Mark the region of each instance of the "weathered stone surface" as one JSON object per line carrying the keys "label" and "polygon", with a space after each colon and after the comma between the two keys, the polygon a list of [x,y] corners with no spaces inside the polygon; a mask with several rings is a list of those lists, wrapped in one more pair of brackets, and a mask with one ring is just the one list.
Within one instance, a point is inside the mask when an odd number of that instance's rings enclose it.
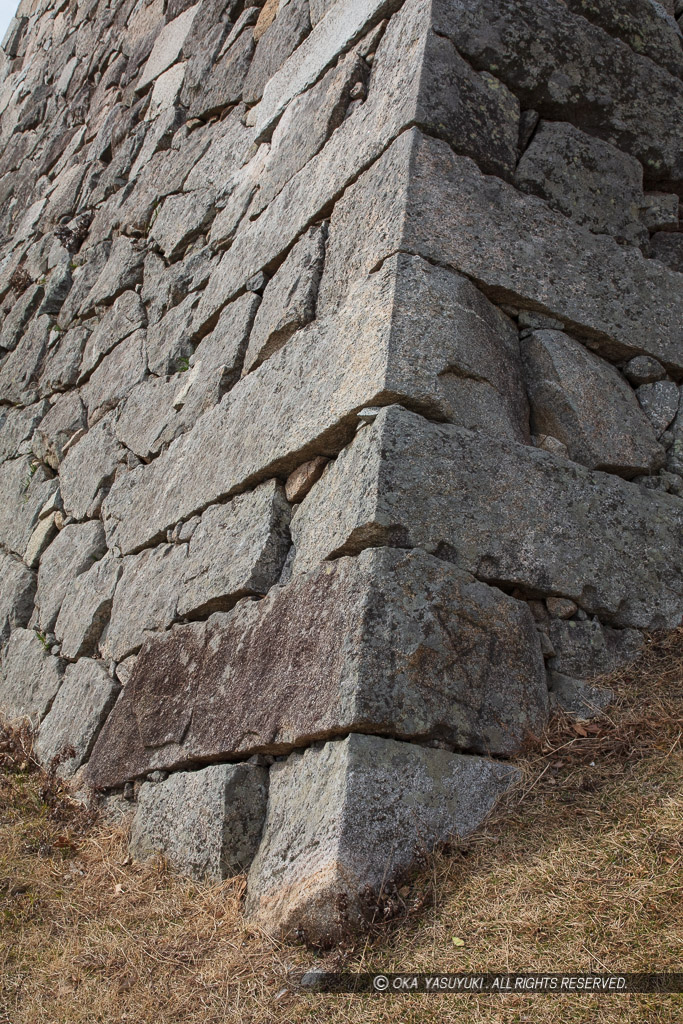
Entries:
{"label": "weathered stone surface", "polygon": [[98,742],[89,770],[95,786],[112,786],[151,770],[219,758],[246,757],[259,751],[277,753],[354,729],[407,738],[436,739],[467,749],[508,754],[518,749],[527,732],[541,728],[547,712],[547,689],[538,635],[528,606],[422,552],[407,553],[373,548],[355,559],[342,559],[272,591],[260,602],[241,602],[231,613],[214,615],[206,622],[178,626],[144,645],[132,679]]}
{"label": "weathered stone surface", "polygon": [[553,705],[578,719],[589,720],[598,716],[615,698],[614,692],[610,688],[594,686],[582,680],[577,679],[552,671],[549,675],[550,697]]}
{"label": "weathered stone surface", "polygon": [[546,199],[552,206],[594,232],[611,234],[619,240],[635,245],[648,241],[648,230],[640,215],[643,198],[643,169],[639,161],[601,139],[593,138],[568,123],[541,121],[529,146],[523,154],[515,172],[514,181],[518,188]]}
{"label": "weathered stone surface", "polygon": [[144,783],[140,790],[137,809],[131,830],[130,851],[135,858],[141,859],[161,853],[176,871],[203,881],[216,882],[247,869],[256,853],[265,817],[268,786],[268,770],[254,765],[234,765],[216,765],[193,772],[180,772],[159,783]]}
{"label": "weathered stone surface", "polygon": [[547,120],[568,121],[632,154],[644,163],[647,176],[657,180],[681,177],[680,137],[683,114],[683,83],[583,18],[574,16],[564,3],[552,0],[440,0],[433,5],[434,30],[452,39],[459,52],[479,70],[490,70],[518,96],[525,107],[536,110]]}
{"label": "weathered stone surface", "polygon": [[184,43],[191,29],[193,20],[199,8],[199,4],[195,4],[163,27],[156,38],[153,48],[136,85],[136,91],[141,92],[145,89],[160,75],[178,60]]}
{"label": "weathered stone surface", "polygon": [[85,315],[94,310],[96,306],[111,303],[121,294],[141,283],[143,275],[143,253],[133,240],[124,236],[119,236],[113,243],[106,263],[95,280],[80,309],[81,314]]}
{"label": "weathered stone surface", "polygon": [[91,427],[118,404],[147,373],[146,343],[146,331],[140,330],[130,335],[118,344],[101,362],[81,390],[81,395],[87,408],[88,423]]}
{"label": "weathered stone surface", "polygon": [[0,404],[29,405],[36,402],[39,398],[38,385],[41,367],[47,348],[50,326],[50,318],[44,315],[32,320],[21,340],[0,366]]}
{"label": "weathered stone surface", "polygon": [[297,244],[266,287],[250,336],[244,364],[244,371],[249,372],[283,346],[296,331],[314,319],[317,295],[324,256],[324,234],[321,227],[312,227]]}
{"label": "weathered stone surface", "polygon": [[253,292],[249,291],[237,299],[225,306],[213,331],[199,343],[190,360],[191,365],[200,369],[201,374],[206,374],[220,366],[225,366],[230,384],[234,384],[240,373],[250,339],[250,335],[255,328],[255,319],[261,303],[260,296]]}
{"label": "weathered stone surface", "polygon": [[184,81],[186,69],[186,63],[184,62],[173,66],[163,73],[157,78],[153,87],[146,119],[153,120],[165,111],[174,108]]}
{"label": "weathered stone surface", "polygon": [[612,672],[634,660],[643,650],[643,638],[641,633],[635,630],[615,630],[601,625],[598,621],[562,620],[555,619],[549,625],[548,631],[555,655],[549,659],[548,666],[551,670],[579,679],[587,679]]}
{"label": "weathered stone surface", "polygon": [[683,54],[681,50],[681,32],[672,16],[664,10],[667,5],[647,0],[566,0],[569,9],[593,22],[612,35],[623,40],[637,52],[664,66],[673,74],[683,76]]}
{"label": "weathered stone surface", "polygon": [[48,339],[48,348],[40,370],[39,387],[40,394],[50,396],[57,392],[61,392],[74,387],[78,382],[85,348],[91,332],[85,327],[75,327],[63,333],[53,330]]}
{"label": "weathered stone surface", "polygon": [[344,740],[296,754],[271,767],[269,797],[263,840],[249,872],[246,911],[250,920],[279,938],[297,932],[309,942],[325,946],[340,942],[372,919],[377,900],[439,842],[460,838],[480,825],[502,794],[518,779],[517,771],[508,765],[354,733]]}
{"label": "weathered stone surface", "polygon": [[288,477],[285,487],[286,498],[290,502],[301,502],[313,485],[321,476],[329,460],[323,457],[318,457],[301,465]]}
{"label": "weathered stone surface", "polygon": [[35,284],[26,289],[18,298],[4,319],[0,331],[0,348],[10,351],[14,349],[20,340],[28,323],[35,313],[43,299],[44,291],[42,285]]}
{"label": "weathered stone surface", "polygon": [[146,347],[149,371],[154,374],[161,375],[173,373],[179,371],[189,358],[193,351],[191,326],[193,318],[193,310],[197,300],[195,295],[189,295],[181,302],[172,308],[157,322],[148,328],[146,336]]}
{"label": "weathered stone surface", "polygon": [[36,597],[36,606],[38,610],[38,622],[41,630],[49,633],[53,630],[66,590],[73,579],[91,567],[93,563],[105,553],[106,549],[102,524],[98,520],[86,523],[69,525],[62,529],[42,557],[38,574],[38,585]]}
{"label": "weathered stone surface", "polygon": [[36,576],[25,564],[15,557],[5,554],[0,554],[0,646],[8,640],[11,632],[18,627],[26,627],[32,614],[36,587]]}
{"label": "weathered stone surface", "polygon": [[665,459],[664,449],[657,443],[651,421],[644,414],[633,391],[614,367],[562,332],[554,331],[535,331],[521,341],[521,352],[531,410],[531,428],[534,433],[551,435],[566,446],[568,457],[589,467],[619,474],[627,478],[657,470],[663,466]]}
{"label": "weathered stone surface", "polygon": [[659,232],[652,236],[648,249],[648,253],[651,258],[660,262],[675,272],[683,274],[683,233]]}
{"label": "weathered stone surface", "polygon": [[188,244],[202,232],[210,222],[215,211],[214,196],[211,191],[207,189],[167,197],[158,211],[151,229],[150,236],[159,247],[165,258],[172,259],[178,256]]}
{"label": "weathered stone surface", "polygon": [[286,4],[280,6],[274,22],[263,34],[257,44],[244,85],[243,94],[245,102],[253,104],[260,100],[266,85],[310,32],[310,24],[308,0],[291,0]]}
{"label": "weathered stone surface", "polygon": [[[438,417],[464,417],[464,424],[522,439],[528,436],[526,401],[521,382],[517,334],[510,321],[461,276],[401,254],[386,261],[378,272],[358,284],[339,313],[315,321],[292,337],[288,344],[236,385],[216,408],[206,413],[189,434],[179,439],[152,464],[117,477],[103,509],[109,541],[128,553],[156,539],[177,522],[260,477],[289,472],[314,455],[334,454],[355,432],[357,410],[398,400]],[[461,402],[462,380],[470,377],[480,384],[478,401]]]}
{"label": "weathered stone surface", "polygon": [[[241,292],[252,276],[286,253],[298,236],[324,213],[350,182],[377,157],[395,136],[417,119],[419,111],[424,116],[431,110],[430,98],[421,87],[424,54],[430,31],[429,5],[424,0],[406,0],[402,8],[390,21],[376,52],[367,100],[354,110],[319,153],[294,176],[257,220],[239,231],[231,247],[213,273],[198,309],[195,324],[198,331],[211,322],[223,304]],[[334,11],[343,9],[345,5],[337,4]],[[307,39],[313,39],[317,28]]]}
{"label": "weathered stone surface", "polygon": [[88,339],[81,366],[81,374],[88,374],[99,365],[102,359],[121,341],[140,329],[146,327],[146,316],[145,309],[138,294],[133,290],[125,292],[116,299],[111,308],[107,309],[103,317]]}
{"label": "weathered stone surface", "polygon": [[33,435],[35,429],[48,411],[49,407],[46,401],[40,401],[25,408],[0,407],[0,463],[26,453],[27,444]]}
{"label": "weathered stone surface", "polygon": [[532,447],[428,422],[410,412],[394,407],[383,411],[333,463],[292,517],[291,532],[296,554],[292,571],[305,571],[331,554],[349,553],[379,542],[443,552],[460,567],[489,582],[524,587],[531,596],[565,596],[612,625],[642,628],[674,628],[683,613],[683,564],[680,553],[683,503],[671,495],[650,493],[612,475],[589,470]]}
{"label": "weathered stone surface", "polygon": [[55,635],[61,647],[61,653],[64,658],[75,659],[96,654],[98,641],[109,619],[115,588],[123,568],[122,559],[107,554],[86,571],[77,576],[67,587],[54,628]]}
{"label": "weathered stone surface", "polygon": [[117,587],[106,635],[101,645],[104,655],[118,661],[139,648],[149,632],[163,630],[179,617],[227,609],[243,596],[264,594],[279,578],[289,544],[289,509],[279,484],[270,480],[251,493],[237,496],[229,504],[211,507],[205,511],[188,544],[162,545],[126,559],[122,577]]}
{"label": "weathered stone surface", "polygon": [[22,457],[5,461],[0,466],[0,493],[2,497],[0,504],[0,543],[7,550],[23,558],[30,537],[38,521],[41,511],[48,500],[58,490],[58,481],[41,466],[37,466],[32,458]]}
{"label": "weathered stone surface", "polygon": [[634,387],[659,381],[666,377],[666,371],[656,359],[648,356],[637,356],[627,362],[623,369],[624,374]]}
{"label": "weathered stone surface", "polygon": [[6,720],[11,721],[28,718],[34,726],[45,716],[60,686],[64,669],[64,661],[47,653],[44,643],[32,629],[17,628],[13,630],[9,642],[3,651],[0,666],[0,713]]}
{"label": "weathered stone surface", "polygon": [[32,438],[32,449],[37,459],[48,464],[52,468],[57,470],[64,456],[65,447],[77,432],[86,429],[86,416],[84,407],[78,392],[72,391],[58,398],[41,421]]}
{"label": "weathered stone surface", "polygon": [[65,511],[77,519],[98,515],[103,498],[123,457],[124,450],[114,436],[112,428],[112,413],[101,420],[70,448],[60,467],[59,480]]}
{"label": "weathered stone surface", "polygon": [[48,713],[41,723],[35,746],[36,757],[46,768],[54,769],[58,776],[70,778],[88,758],[100,729],[113,705],[120,687],[107,673],[102,663],[88,658],[82,658],[76,663],[66,667],[62,684]]}
{"label": "weathered stone surface", "polygon": [[679,390],[676,384],[670,381],[659,381],[643,385],[636,392],[638,400],[653,428],[655,434],[658,438],[671,424],[675,418],[679,407]]}
{"label": "weathered stone surface", "polygon": [[31,535],[27,545],[24,557],[24,561],[29,568],[33,569],[37,568],[43,553],[50,543],[57,531],[54,512],[51,512],[47,515],[43,515],[39,520]]}
{"label": "weathered stone surface", "polygon": [[[248,8],[243,14],[247,16],[243,22],[242,15],[234,27],[236,31],[241,21],[241,31],[230,34],[226,43],[226,50],[206,69],[204,60],[198,54],[191,65],[181,95],[181,101],[187,105],[189,117],[207,117],[222,109],[236,103],[241,99],[244,83],[250,67],[255,47],[252,31],[249,26],[256,16],[256,8]],[[196,69],[195,62],[201,61],[200,66]]]}
{"label": "weathered stone surface", "polygon": [[[495,300],[561,317],[567,327],[591,339],[591,346],[605,356],[619,358],[644,352],[681,372],[683,366],[681,335],[683,296],[679,277],[606,237],[592,235],[534,197],[525,196],[497,178],[481,175],[471,160],[456,156],[444,142],[423,136],[416,128],[403,133],[365,175],[348,189],[332,214],[324,270],[319,292],[318,314],[340,304],[353,278],[364,275],[399,248],[467,274]],[[373,225],[360,242],[357,227],[361,222]]]}
{"label": "weathered stone surface", "polygon": [[[290,100],[314,84],[340,54],[360,38],[370,27],[399,6],[398,0],[371,0],[367,3],[356,0],[337,0],[325,17],[317,24],[304,41],[273,75],[262,90],[261,102],[250,115],[250,123],[256,124],[259,134],[265,135],[281,115]],[[269,32],[275,32],[278,26],[274,25]]]}

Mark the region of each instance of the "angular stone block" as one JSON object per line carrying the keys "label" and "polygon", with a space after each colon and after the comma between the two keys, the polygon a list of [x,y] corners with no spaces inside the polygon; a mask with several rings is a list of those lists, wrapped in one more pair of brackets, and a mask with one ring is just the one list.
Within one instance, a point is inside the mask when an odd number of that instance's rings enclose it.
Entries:
{"label": "angular stone block", "polygon": [[49,632],[53,630],[66,591],[73,579],[90,568],[106,551],[103,527],[100,521],[92,521],[85,523],[65,526],[43,555],[38,572],[38,584],[36,598],[39,625],[41,630]]}
{"label": "angular stone block", "polygon": [[573,678],[557,672],[550,672],[549,677],[549,692],[552,705],[558,708],[575,718],[582,720],[589,720],[599,716],[603,710],[615,700],[615,693],[610,688],[594,686],[582,680]]}
{"label": "angular stone block", "polygon": [[143,69],[139,80],[136,85],[136,91],[142,92],[161,74],[174,64],[179,57],[184,43],[191,29],[193,20],[199,8],[200,4],[196,4],[184,11],[162,28],[157,37],[149,57]]}
{"label": "angular stone block", "polygon": [[0,715],[9,722],[27,718],[34,727],[42,720],[49,709],[61,683],[65,666],[62,660],[49,654],[44,643],[32,629],[17,628],[13,630],[0,662]]}
{"label": "angular stone block", "polygon": [[130,392],[135,385],[146,376],[147,370],[145,331],[141,330],[133,333],[118,344],[99,364],[80,392],[88,413],[88,425],[92,427],[96,423],[108,412],[114,409]]}
{"label": "angular stone block", "polygon": [[180,772],[159,783],[144,783],[140,790],[137,809],[131,830],[130,851],[137,860],[161,853],[176,871],[205,882],[216,882],[248,869],[257,849],[265,817],[268,785],[268,770],[255,765],[239,764],[235,765],[215,765],[193,772]]}
{"label": "angular stone block", "polygon": [[85,572],[76,577],[66,590],[55,625],[55,635],[61,646],[61,654],[68,659],[75,659],[94,654],[102,632],[109,619],[115,588],[123,568],[123,560],[108,553]]}
{"label": "angular stone block", "polygon": [[541,121],[530,144],[522,156],[515,171],[514,182],[521,190],[543,197],[555,208],[596,233],[607,233],[632,245],[639,245],[649,240],[648,230],[640,215],[643,202],[643,169],[639,161],[606,142],[588,135],[568,123]]}
{"label": "angular stone block", "polygon": [[547,715],[547,688],[538,635],[528,606],[426,554],[371,549],[354,559],[341,559],[273,590],[260,602],[242,602],[228,615],[214,615],[206,622],[177,626],[144,645],[134,672],[98,743],[89,766],[90,780],[98,787],[117,785],[156,768],[178,767],[199,760],[247,757],[256,752],[278,753],[330,736],[358,729],[406,738],[435,739],[470,750],[510,754],[519,748],[527,733],[540,731]]}
{"label": "angular stone block", "polygon": [[41,723],[35,746],[36,756],[46,769],[54,768],[59,777],[70,778],[87,759],[101,727],[114,704],[119,687],[117,682],[110,678],[102,663],[88,658],[81,658],[78,662],[67,666],[62,683],[49,712]]}
{"label": "angular stone block", "polygon": [[244,372],[249,372],[283,346],[294,333],[314,319],[317,295],[324,255],[324,235],[321,228],[313,227],[297,244],[266,287],[261,304],[256,314],[244,362]]}
{"label": "angular stone block", "polygon": [[145,327],[147,322],[145,308],[138,294],[131,290],[120,295],[105,313],[88,339],[81,366],[82,375],[91,373],[105,356],[121,341],[140,329]]}
{"label": "angular stone block", "polygon": [[634,50],[666,68],[673,74],[683,77],[683,54],[681,50],[681,31],[672,16],[671,4],[654,2],[654,0],[567,0],[567,7],[573,12],[588,19],[612,35],[624,41]]}
{"label": "angular stone block", "polygon": [[371,736],[353,734],[343,740],[297,754],[271,767],[269,798],[263,838],[248,877],[246,910],[249,920],[280,938],[296,933],[315,945],[328,946],[347,939],[372,920],[377,902],[438,843],[466,836],[482,823],[502,794],[518,779],[518,771],[507,765]]}
{"label": "angular stone block", "polygon": [[[339,313],[313,321],[257,369],[240,380],[215,408],[208,411],[189,434],[179,439],[153,463],[117,477],[102,510],[110,544],[128,553],[162,537],[172,525],[257,479],[287,473],[315,455],[333,455],[351,436],[357,424],[356,414],[361,408],[397,400],[439,418],[465,416],[464,425],[491,429],[522,440],[528,437],[526,397],[523,390],[517,335],[511,321],[484,298],[468,280],[405,254],[386,260],[380,270],[358,284]],[[462,378],[477,379],[481,391],[468,404],[461,400]]]}
{"label": "angular stone block", "polygon": [[616,369],[569,336],[559,331],[535,331],[521,341],[521,352],[531,409],[531,427],[535,434],[552,436],[565,444],[570,459],[592,468],[618,474],[627,478],[656,471],[664,465],[665,451],[658,443],[650,421],[643,411],[632,389]]}
{"label": "angular stone block", "polygon": [[[683,82],[585,19],[571,13],[567,4],[553,0],[436,0],[432,8],[434,30],[451,39],[460,53],[478,70],[490,70],[518,96],[525,107],[537,110],[546,120],[566,121],[625,150],[645,164],[646,176],[658,180],[679,179],[683,167],[680,138],[683,121]],[[600,9],[614,6],[612,0],[599,2]]]}
{"label": "angular stone block", "polygon": [[59,469],[59,480],[65,512],[78,520],[98,514],[104,492],[112,482],[117,468],[124,458],[125,451],[113,435],[113,417],[117,414],[113,413],[106,416],[70,447]]}
{"label": "angular stone block", "polygon": [[529,596],[564,596],[611,625],[649,629],[677,627],[683,613],[683,560],[680,547],[683,524],[683,502],[675,496],[653,493],[612,475],[589,470],[539,449],[490,438],[446,424],[434,424],[394,406],[383,411],[330,466],[295,513],[290,527],[295,550],[292,572],[307,571],[324,558],[358,551],[370,544],[395,544],[405,547],[418,546],[442,555],[483,581],[525,588]]}
{"label": "angular stone block", "polygon": [[[330,223],[325,268],[319,290],[318,315],[338,306],[354,278],[362,277],[399,248],[468,275],[494,300],[561,318],[567,328],[590,340],[594,349],[609,358],[623,358],[640,353],[652,355],[680,374],[683,369],[683,296],[679,276],[605,236],[597,236],[581,228],[537,198],[524,195],[500,179],[482,175],[471,160],[455,155],[444,142],[423,136],[417,128],[404,132],[336,204]],[[359,224],[370,223],[373,230],[359,233]]]}
{"label": "angular stone block", "polygon": [[268,480],[250,493],[239,495],[225,505],[212,506],[205,511],[187,544],[167,544],[143,551],[124,560],[123,574],[117,586],[108,627],[101,646],[104,655],[118,661],[138,649],[151,631],[163,630],[178,618],[228,609],[244,596],[265,594],[279,578],[289,545],[288,527],[290,514],[280,483]]}
{"label": "angular stone block", "polygon": [[30,442],[36,428],[47,413],[50,407],[46,401],[40,401],[25,408],[11,408],[5,407],[0,410],[0,463],[16,458],[20,454],[26,454],[28,446],[24,442]]}
{"label": "angular stone block", "polygon": [[27,545],[40,516],[41,511],[50,498],[58,491],[59,483],[44,467],[35,464],[34,459],[25,456],[0,463],[0,493],[2,497],[0,504],[0,544],[7,550],[23,558]]}
{"label": "angular stone block", "polygon": [[282,67],[290,56],[309,33],[311,28],[308,7],[308,0],[291,0],[280,7],[272,25],[266,30],[258,41],[244,84],[243,91],[244,101],[251,105],[261,99],[266,84]]}
{"label": "angular stone block", "polygon": [[597,621],[553,620],[549,625],[548,631],[555,654],[548,660],[548,666],[552,671],[578,679],[588,679],[610,673],[634,660],[642,651],[644,644],[642,633],[635,630],[615,630],[603,626]]}
{"label": "angular stone block", "polygon": [[36,587],[36,574],[17,558],[7,554],[0,554],[0,646],[9,639],[11,631],[19,627],[26,627],[32,614]]}
{"label": "angular stone block", "polygon": [[676,417],[679,407],[679,389],[673,381],[658,381],[642,385],[636,392],[638,400],[653,429],[654,433],[658,438],[670,426]]}

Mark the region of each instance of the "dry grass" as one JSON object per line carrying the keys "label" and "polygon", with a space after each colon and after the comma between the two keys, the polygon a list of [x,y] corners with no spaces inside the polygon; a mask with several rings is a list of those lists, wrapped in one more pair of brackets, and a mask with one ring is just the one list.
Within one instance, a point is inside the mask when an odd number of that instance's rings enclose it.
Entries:
{"label": "dry grass", "polygon": [[26,752],[5,749],[5,767],[0,773],[0,1024],[119,1024],[229,1024],[429,1022],[534,1022],[600,1023],[670,1024],[683,1018],[681,996],[428,996],[406,997],[301,995],[288,986],[287,971],[317,967],[352,970],[680,970],[683,929],[680,900],[682,852],[681,811],[683,692],[683,635],[683,631],[653,641],[637,667],[611,680],[620,695],[618,706],[589,731],[558,720],[543,743],[524,760],[525,782],[480,834],[458,849],[437,854],[409,888],[399,916],[356,947],[319,956],[301,947],[277,944],[246,929],[241,918],[242,878],[209,889],[171,876],[158,864],[128,864],[124,834],[74,809],[57,787],[32,768]]}

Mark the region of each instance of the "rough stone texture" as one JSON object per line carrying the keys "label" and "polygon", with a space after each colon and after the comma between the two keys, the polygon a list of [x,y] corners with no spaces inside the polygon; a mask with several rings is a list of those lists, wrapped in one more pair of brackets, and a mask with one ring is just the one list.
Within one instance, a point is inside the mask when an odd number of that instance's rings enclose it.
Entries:
{"label": "rough stone texture", "polygon": [[500,797],[518,777],[515,769],[507,765],[371,736],[351,735],[347,739],[297,754],[271,768],[268,807],[262,844],[249,872],[246,909],[248,918],[279,938],[299,931],[309,942],[325,946],[341,941],[371,918],[377,899],[437,843],[466,835],[480,825]]}
{"label": "rough stone texture", "polygon": [[328,462],[324,457],[318,457],[301,465],[288,477],[285,487],[285,493],[288,501],[297,503],[302,500],[321,476]]}
{"label": "rough stone texture", "polygon": [[106,551],[103,527],[99,520],[66,526],[58,534],[41,559],[38,575],[36,603],[39,613],[38,619],[41,630],[52,631],[68,586],[72,579],[91,567]]}
{"label": "rough stone texture", "polygon": [[599,716],[603,710],[613,702],[615,696],[614,691],[606,687],[593,686],[583,681],[555,672],[549,674],[550,696],[553,704],[573,717],[580,719],[589,720]]}
{"label": "rough stone texture", "polygon": [[[526,396],[523,392],[517,335],[509,320],[483,297],[465,278],[403,254],[386,261],[379,271],[358,284],[339,313],[315,320],[255,371],[244,377],[216,407],[205,414],[189,434],[180,438],[152,464],[118,476],[103,507],[109,543],[128,553],[162,536],[173,524],[258,478],[289,471],[314,454],[333,454],[352,434],[360,408],[397,399],[441,417],[445,415],[464,416],[464,426],[480,426],[521,440],[528,437]],[[469,403],[460,402],[469,377],[478,385]]]}
{"label": "rough stone texture", "polygon": [[0,554],[0,646],[8,640],[11,632],[18,627],[25,627],[31,618],[36,590],[36,575],[15,556]]}
{"label": "rough stone texture", "polygon": [[172,65],[179,57],[184,43],[192,26],[193,21],[200,4],[195,4],[184,11],[177,17],[163,27],[156,38],[153,48],[136,85],[137,91],[142,91],[155,79]]}
{"label": "rough stone texture", "polygon": [[81,519],[98,514],[104,494],[112,480],[117,467],[122,460],[123,450],[112,433],[112,420],[111,415],[101,420],[71,447],[60,467],[59,478],[65,511],[77,519]]}
{"label": "rough stone texture", "polygon": [[581,17],[575,17],[564,3],[551,0],[440,0],[434,4],[434,29],[448,37],[477,70],[490,70],[516,93],[526,108],[534,109],[549,120],[568,121],[626,151],[643,162],[648,175],[658,180],[680,177],[683,168],[680,147],[680,133],[683,116],[683,82]]}
{"label": "rough stone texture", "polygon": [[324,256],[324,235],[321,228],[311,228],[297,244],[266,287],[261,304],[258,309],[250,336],[244,363],[244,372],[249,372],[283,346],[295,332],[314,319],[317,294]]}
{"label": "rough stone texture", "polygon": [[481,579],[524,587],[531,596],[565,596],[612,625],[645,628],[675,628],[683,612],[683,566],[680,557],[683,504],[678,498],[642,491],[638,486],[605,473],[591,471],[537,449],[490,438],[452,426],[434,424],[394,406],[384,411],[329,468],[293,516],[291,530],[295,551],[294,572],[305,571],[322,559],[380,543],[416,546],[440,553]]}
{"label": "rough stone texture", "polygon": [[563,213],[597,233],[607,233],[623,241],[636,245],[648,241],[648,231],[640,216],[643,199],[643,169],[638,160],[629,157],[610,144],[585,134],[567,123],[541,121],[515,172],[514,182],[520,189],[540,196]]}
{"label": "rough stone texture", "polygon": [[[592,235],[535,198],[524,196],[503,181],[481,175],[471,160],[454,155],[448,146],[413,129],[402,134],[369,171],[345,192],[331,219],[325,266],[319,293],[319,314],[340,303],[353,280],[369,271],[398,248],[450,266],[476,280],[492,299],[562,317],[567,326],[591,339],[591,344],[604,356],[652,355],[681,373],[683,366],[681,335],[683,296],[679,276],[606,238]],[[362,222],[372,224],[359,245],[358,227]],[[411,182],[403,193],[400,186],[408,175]]]}
{"label": "rough stone texture", "polygon": [[[644,414],[633,391],[616,369],[567,335],[556,331],[535,331],[521,341],[521,353],[531,410],[531,428],[533,433],[553,436],[565,445],[569,458],[589,467],[628,477],[660,469],[665,461],[664,449],[655,441],[664,428],[653,430],[654,422]],[[675,391],[677,409],[678,389],[671,385]]]}
{"label": "rough stone texture", "polygon": [[66,447],[78,431],[83,432],[86,426],[86,414],[80,395],[77,391],[72,391],[58,398],[41,421],[32,438],[32,450],[37,459],[46,463],[56,471],[64,456]]}
{"label": "rough stone texture", "polygon": [[35,747],[36,756],[45,767],[54,769],[58,775],[67,778],[73,775],[87,759],[100,729],[114,703],[119,686],[107,673],[102,663],[88,658],[81,658],[77,663],[66,667],[62,683],[48,714],[41,723]]}
{"label": "rough stone texture", "polygon": [[643,649],[643,635],[635,630],[615,630],[602,626],[598,621],[560,620],[555,619],[549,625],[549,635],[555,654],[548,662],[548,667],[554,671],[579,679],[586,679],[610,673],[635,659]]}
{"label": "rough stone texture", "polygon": [[650,0],[567,0],[568,9],[590,20],[612,35],[623,40],[637,52],[649,57],[676,75],[683,76],[683,54],[681,50],[681,32],[672,16],[671,4],[654,2]]}
{"label": "rough stone texture", "polygon": [[132,677],[98,741],[88,771],[95,786],[114,786],[154,769],[176,767],[196,761],[282,751],[354,729],[409,738],[438,739],[465,749],[508,754],[518,749],[527,733],[537,731],[547,712],[546,680],[537,632],[528,606],[428,555],[372,549],[353,559],[341,559],[270,593],[261,602],[242,602],[230,614],[212,616],[207,622],[178,626],[145,644]]}
{"label": "rough stone texture", "polygon": [[161,853],[175,870],[204,882],[216,882],[245,870],[249,867],[258,846],[265,816],[268,786],[268,770],[254,765],[216,765],[193,772],[179,772],[158,783],[144,783],[139,792],[136,814],[132,824],[130,847],[133,857],[141,859]]}
{"label": "rough stone texture", "polygon": [[140,647],[148,632],[164,629],[180,617],[227,609],[245,595],[264,595],[280,575],[289,544],[288,526],[290,514],[281,486],[274,481],[267,481],[250,494],[239,495],[226,505],[217,505],[206,509],[187,544],[158,546],[126,559],[121,579],[117,586],[106,636],[101,645],[104,655],[118,661]]}
{"label": "rough stone texture", "polygon": [[637,398],[651,424],[656,435],[658,437],[669,427],[675,418],[679,407],[679,390],[675,383],[668,381],[659,381],[653,383],[643,384],[637,391]]}
{"label": "rough stone texture", "polygon": [[0,463],[0,493],[3,497],[0,503],[0,544],[6,549],[20,557],[24,556],[27,545],[40,516],[41,510],[59,487],[58,481],[41,466],[37,466],[33,459],[25,456]]}
{"label": "rough stone texture", "polygon": [[28,718],[34,726],[41,721],[49,709],[61,683],[64,670],[64,662],[46,651],[45,644],[32,629],[15,628],[0,660],[0,715],[10,722]]}
{"label": "rough stone texture", "polygon": [[95,654],[102,631],[109,620],[115,588],[123,568],[122,560],[108,554],[99,560],[88,570],[77,576],[70,584],[64,596],[54,630],[64,658],[75,659]]}

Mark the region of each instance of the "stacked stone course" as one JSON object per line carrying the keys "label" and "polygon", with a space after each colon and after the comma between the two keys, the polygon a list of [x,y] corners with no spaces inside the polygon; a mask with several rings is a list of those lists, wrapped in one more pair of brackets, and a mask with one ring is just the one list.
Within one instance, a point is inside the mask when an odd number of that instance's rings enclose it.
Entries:
{"label": "stacked stone course", "polygon": [[683,239],[679,220],[683,167],[683,3],[674,0],[247,0],[22,0],[0,53],[0,714],[34,726],[36,756],[85,798],[135,810],[130,849],[140,858],[161,850],[179,870],[210,880],[248,869],[246,914],[265,930],[328,945],[365,926],[378,904],[435,844],[473,831],[517,777],[513,756],[542,731],[554,707],[589,716],[610,697],[592,681],[638,655],[644,630],[676,628],[683,614]]}

